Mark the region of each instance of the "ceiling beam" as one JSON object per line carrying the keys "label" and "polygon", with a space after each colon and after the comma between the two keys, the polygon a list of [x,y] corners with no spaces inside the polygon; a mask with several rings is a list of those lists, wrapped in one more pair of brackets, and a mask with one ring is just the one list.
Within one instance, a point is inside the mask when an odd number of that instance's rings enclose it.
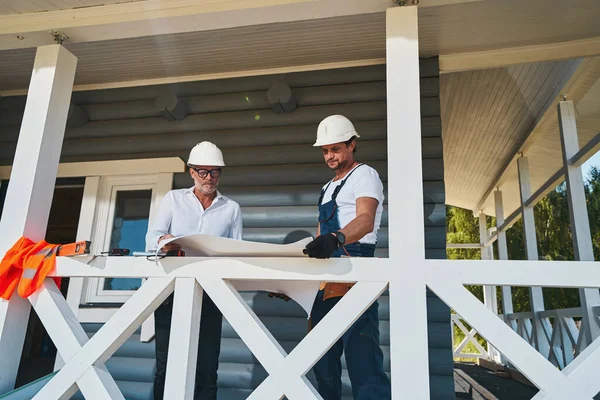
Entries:
{"label": "ceiling beam", "polygon": [[[214,30],[236,27],[327,18],[383,12],[395,3],[391,0],[311,0],[146,0],[125,3],[34,13],[0,15],[0,50],[37,47],[54,41],[51,31],[60,31],[69,37],[68,43],[89,42],[167,34]],[[484,0],[419,0],[418,7],[426,7],[475,2]],[[413,0],[406,0],[406,4],[411,4]]]}
{"label": "ceiling beam", "polygon": [[440,55],[439,59],[440,73],[447,73],[494,68],[500,68],[512,65],[528,63],[551,61],[590,57],[600,55],[600,36],[595,38],[528,46],[499,49],[483,51]]}
{"label": "ceiling beam", "polygon": [[[367,59],[327,63],[300,65],[295,65],[283,67],[234,71],[228,72],[166,77],[146,79],[91,84],[77,85],[73,86],[73,91],[83,91],[145,86],[201,81],[256,76],[283,74],[289,73],[313,71],[344,68],[361,67],[386,64],[385,58],[376,58],[372,59]],[[27,94],[27,89],[20,89],[16,90],[0,90],[0,97],[21,96]]]}

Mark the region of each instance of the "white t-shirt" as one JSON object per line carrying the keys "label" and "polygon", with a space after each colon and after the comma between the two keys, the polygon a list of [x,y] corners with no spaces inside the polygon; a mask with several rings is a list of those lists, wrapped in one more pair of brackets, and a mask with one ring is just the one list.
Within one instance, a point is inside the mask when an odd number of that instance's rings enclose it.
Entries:
{"label": "white t-shirt", "polygon": [[[383,210],[383,204],[384,198],[383,189],[383,185],[377,171],[369,166],[364,164],[356,167],[352,175],[343,178],[337,181],[330,183],[323,197],[321,204],[329,202],[336,187],[340,185],[342,181],[348,177],[346,183],[339,192],[336,200],[340,225],[342,229],[351,221],[356,218],[356,199],[362,197],[370,197],[376,199],[379,203],[377,207],[374,225],[374,230],[359,240],[360,243],[375,244],[377,240],[377,233],[380,227]],[[327,183],[323,188],[327,187]]]}

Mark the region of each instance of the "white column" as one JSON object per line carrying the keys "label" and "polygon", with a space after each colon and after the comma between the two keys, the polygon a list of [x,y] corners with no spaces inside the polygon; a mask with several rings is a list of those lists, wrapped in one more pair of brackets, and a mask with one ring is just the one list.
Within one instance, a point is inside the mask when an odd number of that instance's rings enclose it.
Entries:
{"label": "white column", "polygon": [[[488,246],[485,246],[489,239],[486,221],[487,215],[480,211],[479,216],[479,223],[481,251],[481,260],[493,260],[493,249],[492,245]],[[484,305],[497,316],[498,314],[497,295],[495,286],[483,286]],[[489,343],[487,345],[487,350],[491,360],[500,363],[501,361],[499,352]]]}
{"label": "white column", "polygon": [[[585,196],[582,172],[580,167],[570,165],[569,161],[580,149],[578,139],[574,106],[572,101],[560,101],[558,107],[558,115],[563,159],[567,188],[569,211],[575,259],[579,261],[594,261],[594,255]],[[590,344],[592,340],[600,336],[600,330],[594,316],[594,307],[600,306],[600,291],[596,289],[579,289],[580,301],[583,312],[583,319],[582,332],[584,336],[584,347]]]}
{"label": "white column", "polygon": [[[20,236],[25,236],[35,241],[39,241],[45,237],[56,177],[77,62],[77,58],[60,45],[41,46],[37,50],[22,123],[2,217],[0,221],[0,255],[4,254]],[[29,303],[15,294],[9,302],[0,301],[0,378],[0,395],[13,389],[22,350],[30,308]]]}
{"label": "white column", "polygon": [[[537,240],[533,207],[524,205],[531,196],[531,188],[528,161],[527,157],[523,156],[518,159],[518,172],[520,189],[521,205],[526,252],[528,260],[538,260]],[[538,287],[530,287],[530,300],[533,317],[533,332],[535,348],[544,356],[548,358],[549,350],[548,340],[546,340],[542,324],[542,320],[538,317],[537,313],[544,310],[544,302],[542,288]]]}
{"label": "white column", "polygon": [[[392,397],[419,400],[429,400],[429,378],[426,293],[424,272],[413,267],[411,261],[420,262],[424,259],[424,228],[420,112],[418,20],[417,6],[389,8],[386,13],[387,96],[388,158],[389,235],[390,245],[390,263],[395,266],[390,275],[390,297],[391,369]],[[410,281],[418,284],[407,284],[406,276],[411,276]],[[406,329],[406,321],[411,321],[411,329]]]}
{"label": "white column", "polygon": [[193,400],[195,383],[199,334],[200,330],[203,290],[199,285],[195,278],[176,278],[171,331],[169,345],[164,398],[170,399]]}
{"label": "white column", "polygon": [[[499,230],[504,223],[503,196],[501,190],[494,191],[496,219],[497,233],[497,243],[499,260],[508,260],[506,233],[507,232]],[[512,328],[516,330],[516,324],[513,320],[512,323],[506,316],[514,312],[512,298],[512,291],[510,286],[502,286],[502,298],[503,314],[505,315],[505,320]]]}

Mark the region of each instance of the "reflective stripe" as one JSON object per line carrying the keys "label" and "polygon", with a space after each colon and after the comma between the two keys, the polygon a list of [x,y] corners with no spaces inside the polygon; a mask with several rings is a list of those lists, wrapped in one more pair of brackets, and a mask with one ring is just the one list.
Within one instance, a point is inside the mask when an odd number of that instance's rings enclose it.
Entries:
{"label": "reflective stripe", "polygon": [[46,248],[39,251],[35,254],[35,256],[39,256],[44,255],[44,260],[52,256],[52,254],[59,248],[57,247],[54,247],[50,248]]}
{"label": "reflective stripe", "polygon": [[38,270],[35,268],[28,268],[24,269],[22,274],[22,278],[29,279],[33,279]]}

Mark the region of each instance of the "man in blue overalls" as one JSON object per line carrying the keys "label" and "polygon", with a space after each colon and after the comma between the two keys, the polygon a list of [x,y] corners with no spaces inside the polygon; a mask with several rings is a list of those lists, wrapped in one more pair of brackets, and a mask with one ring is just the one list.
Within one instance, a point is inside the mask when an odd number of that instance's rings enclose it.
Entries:
{"label": "man in blue overalls", "polygon": [[[356,140],[359,136],[350,120],[340,115],[333,115],[323,120],[318,127],[316,146],[322,148],[325,161],[329,168],[335,171],[335,177],[323,187],[319,200],[319,222],[316,239],[307,245],[304,252],[314,258],[325,258],[345,256],[362,257],[373,257],[383,210],[383,186],[378,174],[373,168],[355,161]],[[319,392],[325,400],[340,400],[342,396],[341,369],[341,354],[345,352],[347,367],[355,400],[391,399],[390,381],[384,371],[383,356],[379,341],[378,303],[374,302],[363,314],[318,362],[314,367]],[[323,283],[317,295],[311,314],[312,326],[316,325],[339,301],[351,288],[353,284],[341,283]]]}

